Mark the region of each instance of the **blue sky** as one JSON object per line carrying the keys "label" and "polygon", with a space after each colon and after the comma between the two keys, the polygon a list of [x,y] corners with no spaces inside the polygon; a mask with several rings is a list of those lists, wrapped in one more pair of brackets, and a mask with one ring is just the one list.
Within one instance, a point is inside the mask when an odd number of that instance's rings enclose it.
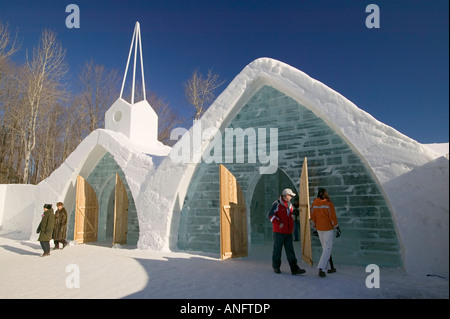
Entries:
{"label": "blue sky", "polygon": [[[335,90],[379,120],[421,143],[449,142],[449,2],[445,0],[353,0],[241,1],[187,0],[181,1],[161,0],[157,1],[55,0],[0,0],[0,21],[8,23],[13,32],[17,29],[22,51],[14,58],[19,61],[36,45],[43,29],[48,28],[57,32],[59,39],[67,50],[67,59],[70,69],[70,79],[74,82],[81,66],[90,59],[109,68],[115,68],[123,76],[135,22],[139,20],[141,27],[146,84],[149,89],[165,99],[175,111],[188,118],[193,112],[184,99],[183,84],[197,67],[204,74],[210,68],[227,82],[216,93],[221,93],[232,79],[249,63],[258,57],[270,57],[292,65]],[[66,16],[65,8],[72,2],[80,7],[80,29],[68,29],[65,24]],[[364,10],[372,2],[380,7],[380,29],[368,29],[364,23],[368,14]]]}

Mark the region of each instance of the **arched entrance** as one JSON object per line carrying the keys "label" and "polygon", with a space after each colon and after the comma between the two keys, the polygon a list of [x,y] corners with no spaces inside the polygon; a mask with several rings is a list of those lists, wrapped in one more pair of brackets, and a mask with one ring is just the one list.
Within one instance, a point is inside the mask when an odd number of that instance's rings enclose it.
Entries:
{"label": "arched entrance", "polygon": [[[79,175],[77,176],[74,233],[74,240],[79,243],[97,242],[99,237],[99,205],[96,193],[94,189],[86,179]],[[109,218],[111,214],[107,214],[106,223],[101,223],[102,230],[106,229],[106,239],[110,238],[108,229],[112,230],[112,244],[120,244],[122,245],[127,243],[128,223],[128,204],[129,206],[128,196],[124,185],[119,175],[116,172],[115,179],[115,186],[112,194],[114,194],[113,211],[113,219]],[[109,210],[112,206],[108,204]]]}
{"label": "arched entrance", "polygon": [[[248,160],[249,150],[258,145],[259,153],[259,133],[256,142],[247,135],[247,143],[243,142],[244,147],[239,156],[244,155],[244,162],[237,160],[237,155],[225,165],[236,178],[245,194],[249,220],[247,224],[250,236],[249,243],[253,244],[271,242],[271,225],[266,217],[270,204],[277,199],[282,189],[288,187],[298,193],[297,187],[304,158],[308,157],[309,193],[313,197],[319,187],[326,187],[332,197],[341,227],[347,236],[342,236],[333,248],[336,253],[336,262],[357,265],[369,264],[375,257],[381,266],[401,266],[400,248],[390,210],[382,192],[371,170],[360,156],[344,138],[321,118],[305,106],[300,104],[284,93],[270,86],[262,86],[248,101],[225,128],[240,130],[244,132],[248,129],[255,131],[277,129],[277,160],[269,164],[281,169],[273,174],[259,174],[261,167],[267,167],[267,162]],[[220,253],[220,244],[219,163],[203,161],[196,165],[180,210],[177,245],[178,249]],[[227,153],[225,134],[222,133],[222,155]],[[320,250],[320,244],[312,238],[312,251]],[[270,143],[262,151],[269,155]],[[232,145],[237,153],[237,141]]]}
{"label": "arched entrance", "polygon": [[282,190],[286,188],[291,188],[298,196],[298,190],[289,177],[284,171],[279,168],[274,174],[270,174],[258,175],[259,177],[254,188],[253,193],[248,195],[251,197],[250,210],[250,239],[252,244],[265,244],[273,242],[272,233],[272,225],[267,218],[267,215],[271,207],[272,203],[278,199]]}

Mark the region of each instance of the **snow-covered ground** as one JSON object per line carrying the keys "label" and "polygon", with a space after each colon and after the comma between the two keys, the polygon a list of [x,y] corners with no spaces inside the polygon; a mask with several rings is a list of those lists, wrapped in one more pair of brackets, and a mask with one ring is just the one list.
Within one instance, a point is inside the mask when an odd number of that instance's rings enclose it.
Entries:
{"label": "snow-covered ground", "polygon": [[[366,279],[373,272],[366,272],[366,267],[335,265],[338,271],[323,278],[318,277],[316,269],[301,263],[301,267],[307,270],[306,274],[299,276],[292,276],[283,252],[281,274],[273,273],[271,267],[271,246],[252,246],[249,257],[222,261],[212,254],[200,254],[180,252],[168,252],[141,250],[125,246],[119,250],[100,244],[67,246],[64,250],[52,251],[49,257],[39,258],[42,252],[39,242],[25,239],[20,232],[8,233],[2,232],[0,236],[0,299],[11,298],[112,298],[217,299],[261,299],[348,298],[380,299],[389,298],[449,298],[449,279],[433,276],[415,276],[406,274],[401,268],[380,268],[380,288],[366,288]],[[295,242],[297,257],[300,250],[299,243]]]}

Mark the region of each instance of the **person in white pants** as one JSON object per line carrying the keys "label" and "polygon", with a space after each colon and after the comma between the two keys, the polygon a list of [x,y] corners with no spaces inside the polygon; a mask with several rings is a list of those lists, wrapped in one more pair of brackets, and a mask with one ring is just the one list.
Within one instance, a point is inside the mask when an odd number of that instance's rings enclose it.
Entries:
{"label": "person in white pants", "polygon": [[318,230],[318,234],[319,238],[322,248],[322,253],[317,267],[318,269],[323,271],[323,270],[327,269],[328,263],[330,259],[332,251],[333,241],[334,232],[333,230],[323,231]]}
{"label": "person in white pants", "polygon": [[319,270],[319,277],[326,277],[325,271],[329,264],[331,268],[327,271],[329,273],[337,272],[332,262],[331,257],[333,242],[334,228],[337,232],[337,236],[341,235],[334,206],[328,195],[327,190],[323,188],[319,188],[317,198],[312,202],[310,216],[313,227],[317,229],[322,248],[322,254],[317,267]]}

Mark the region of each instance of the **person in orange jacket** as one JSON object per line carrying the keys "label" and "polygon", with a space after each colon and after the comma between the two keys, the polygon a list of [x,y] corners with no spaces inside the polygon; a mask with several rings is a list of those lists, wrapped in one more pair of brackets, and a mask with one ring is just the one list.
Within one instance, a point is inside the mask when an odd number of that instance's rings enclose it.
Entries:
{"label": "person in orange jacket", "polygon": [[327,267],[329,263],[331,268],[327,271],[331,273],[336,271],[333,264],[331,254],[332,250],[334,229],[336,229],[336,237],[340,237],[340,229],[338,223],[334,205],[328,195],[327,189],[319,188],[317,197],[313,202],[310,209],[310,215],[312,226],[317,230],[322,248],[322,254],[317,267],[319,270],[319,277],[326,277],[325,271]]}

